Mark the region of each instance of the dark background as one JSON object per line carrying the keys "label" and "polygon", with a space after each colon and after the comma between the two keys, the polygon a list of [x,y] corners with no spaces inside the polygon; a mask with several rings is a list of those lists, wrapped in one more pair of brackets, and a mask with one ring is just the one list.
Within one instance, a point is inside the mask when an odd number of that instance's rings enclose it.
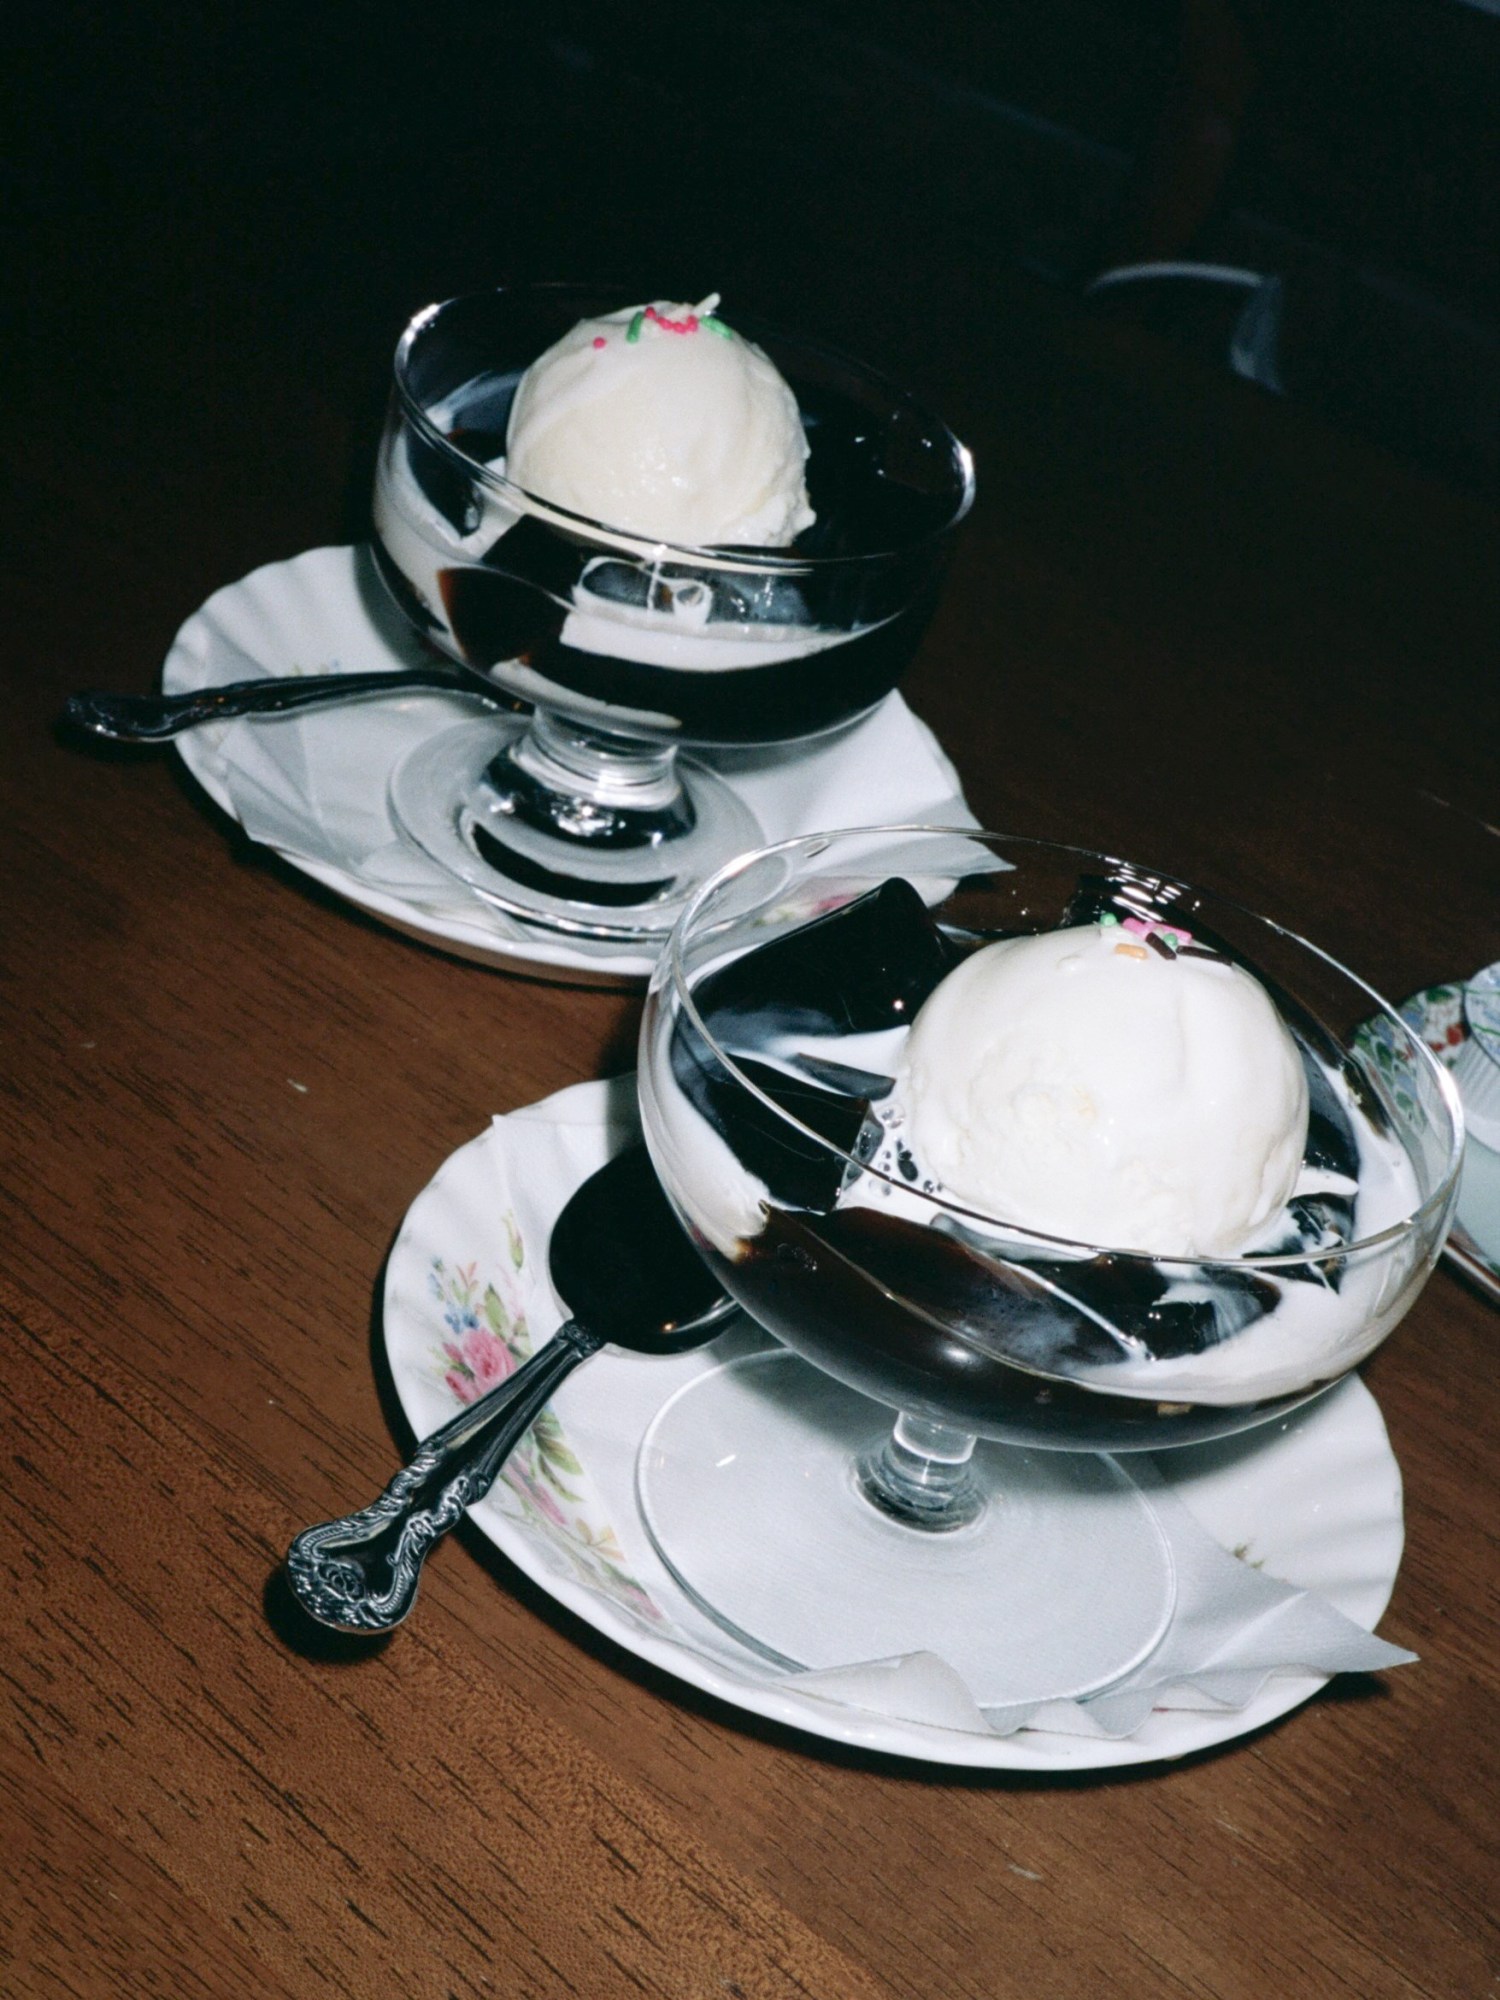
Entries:
{"label": "dark background", "polygon": [[[1350,699],[1403,705],[1438,684],[1474,709],[1464,774],[1447,748],[1424,781],[1493,818],[1493,640],[1474,631],[1496,588],[1467,557],[1500,494],[1500,240],[1493,107],[1500,102],[1500,17],[1453,0],[1233,0],[939,0],[918,10],[887,0],[670,0],[648,7],[429,0],[427,5],[128,5],[65,0],[13,14],[8,62],[13,394],[0,435],[14,520],[0,556],[12,603],[13,670],[24,686],[39,647],[70,663],[72,681],[146,687],[192,605],[257,564],[361,536],[392,347],[410,313],[428,300],[513,279],[617,276],[621,301],[722,291],[727,305],[833,339],[912,382],[975,448],[980,497],[963,564],[985,568],[977,603],[1010,691],[1145,621],[1129,682],[1146,687],[1156,656],[1214,660],[1214,702],[1228,703],[1228,659],[1272,649],[1308,662],[1308,719],[1341,715]],[[1225,295],[1189,284],[1085,295],[1100,269],[1142,255],[1227,261],[1286,276],[1287,392],[1270,427],[1263,387],[1197,395],[1190,379],[1228,374]],[[1050,809],[1018,773],[1053,768],[1060,750],[1016,710],[1006,817]],[[912,694],[957,743],[965,725],[946,711],[944,612]],[[1378,689],[1360,655],[1350,606],[1388,605],[1391,640]],[[101,611],[125,571],[135,615],[106,667],[97,661]],[[1184,828],[1204,822],[1209,802],[1181,783]],[[1140,322],[1100,333],[1101,313]],[[1122,742],[1149,727],[1129,709]]]}
{"label": "dark background", "polygon": [[[117,335],[149,343],[153,314],[190,314],[203,265],[242,270],[247,297],[284,299],[288,318],[259,329],[267,352],[285,335],[367,346],[373,376],[409,310],[429,298],[517,277],[619,274],[625,297],[722,289],[728,302],[880,348],[885,361],[939,377],[946,338],[984,344],[1022,283],[1072,312],[1096,271],[1133,254],[1207,258],[1288,276],[1288,389],[1321,413],[1452,481],[1500,493],[1500,16],[1457,0],[1139,0],[942,0],[917,8],[886,0],[709,0],[647,7],[433,0],[424,5],[136,6],[65,1],[20,9],[10,28],[14,254],[33,389],[77,408],[41,407],[49,422],[99,421],[114,371],[150,358],[118,351]],[[1215,365],[1225,352],[1217,298],[1179,284],[1168,298],[1110,299]],[[78,324],[78,268],[93,278],[89,324]],[[243,339],[244,329],[205,324],[204,341]]]}

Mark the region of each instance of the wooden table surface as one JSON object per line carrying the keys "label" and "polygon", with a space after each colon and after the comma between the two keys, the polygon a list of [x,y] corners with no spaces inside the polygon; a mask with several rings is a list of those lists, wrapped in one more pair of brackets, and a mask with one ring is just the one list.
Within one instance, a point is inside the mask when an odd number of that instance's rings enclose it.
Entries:
{"label": "wooden table surface", "polygon": [[[282,1614],[274,1578],[291,1532],[374,1491],[408,1441],[372,1365],[384,1258],[409,1202],[490,1115],[632,1064],[638,998],[525,980],[462,963],[371,922],[243,840],[167,755],[90,752],[54,732],[63,696],[78,685],[149,686],[178,624],[215,588],[262,562],[357,535],[389,348],[408,309],[474,282],[584,268],[605,239],[570,168],[546,230],[516,221],[475,245],[346,108],[346,145],[249,159],[220,142],[235,90],[185,101],[197,48],[142,103],[176,105],[155,151],[139,115],[113,177],[104,90],[53,129],[64,60],[38,66],[27,218],[23,396],[2,432],[8,490],[3,973],[3,1534],[0,1987],[7,1996],[684,1996],[1360,1996],[1482,1996],[1497,1992],[1496,1901],[1498,1315],[1444,1265],[1367,1373],[1406,1479],[1407,1553],[1382,1631],[1422,1660],[1379,1681],[1340,1683],[1263,1733],[1175,1765],[1055,1779],[960,1773],[849,1752],[750,1719],[645,1668],[568,1617],[468,1531],[436,1555],[411,1627],[377,1649],[313,1643]],[[678,285],[660,243],[690,241],[683,280],[839,338],[922,384],[974,445],[982,494],[908,693],[952,753],[984,823],[1107,847],[1199,880],[1285,919],[1395,997],[1500,957],[1500,593],[1494,512],[1244,386],[1079,312],[932,232],[884,238],[844,189],[845,262],[812,255],[827,217],[798,224],[784,265],[759,238],[712,257],[700,238],[626,232],[645,289]]]}

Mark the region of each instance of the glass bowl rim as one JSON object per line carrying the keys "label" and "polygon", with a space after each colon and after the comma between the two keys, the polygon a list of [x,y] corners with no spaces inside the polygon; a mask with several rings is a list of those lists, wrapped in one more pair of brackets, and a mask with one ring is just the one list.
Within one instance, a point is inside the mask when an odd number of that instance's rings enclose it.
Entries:
{"label": "glass bowl rim", "polygon": [[410,317],[397,343],[392,367],[394,391],[404,417],[423,440],[502,501],[576,534],[644,557],[743,574],[769,573],[779,577],[811,576],[876,565],[915,554],[952,536],[973,507],[976,485],[972,453],[946,422],[928,405],[889,376],[835,346],[797,334],[752,315],[734,320],[754,341],[766,336],[850,369],[887,394],[895,406],[910,407],[949,441],[961,484],[959,499],[945,521],[897,547],[836,555],[803,555],[771,548],[757,552],[738,545],[715,546],[677,543],[632,533],[549,502],[465,453],[433,424],[406,382],[413,347],[444,313],[461,304],[516,295],[594,295],[597,288],[566,281],[549,281],[459,294],[425,305]]}
{"label": "glass bowl rim", "polygon": [[1008,834],[985,828],[911,823],[837,828],[798,835],[741,853],[704,881],[676,920],[651,984],[654,992],[669,978],[679,1002],[708,1046],[738,1084],[784,1123],[829,1155],[907,1195],[913,1190],[832,1142],[791,1113],[748,1078],[707,1026],[693,999],[683,962],[683,947],[698,912],[711,895],[753,865],[772,856],[843,840],[884,836],[939,835],[977,840],[1000,852],[1002,843],[1139,870],[1154,880],[1206,898],[1315,956],[1371,1000],[1372,1015],[1392,1025],[1413,1050],[1450,1116],[1450,1141],[1444,1168],[1432,1193],[1406,1216],[1376,1232],[1326,1252],[1297,1251],[1245,1256],[1195,1256],[1089,1243],[1010,1222],[946,1196],[922,1193],[919,1198],[947,1216],[1068,1254],[1103,1255],[1173,1268],[1271,1272],[1316,1261],[1348,1264],[1372,1251],[1419,1233],[1426,1220],[1451,1201],[1463,1160],[1465,1133],[1461,1101],[1451,1075],[1398,1010],[1349,968],[1300,934],[1215,891],[1199,888],[1176,876],[1103,852],[1037,836]]}

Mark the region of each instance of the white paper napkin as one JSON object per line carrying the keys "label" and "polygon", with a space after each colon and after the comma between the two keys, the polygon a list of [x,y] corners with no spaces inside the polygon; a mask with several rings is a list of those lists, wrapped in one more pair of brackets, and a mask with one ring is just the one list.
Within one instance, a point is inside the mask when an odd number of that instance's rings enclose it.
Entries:
{"label": "white paper napkin", "polygon": [[[522,956],[607,970],[645,971],[651,960],[638,951],[611,954],[526,930],[489,911],[470,891],[398,835],[387,807],[387,783],[393,767],[416,743],[483,708],[459,695],[421,694],[356,702],[290,716],[243,719],[217,732],[212,751],[219,788],[250,837],[294,860],[339,871],[359,885],[404,904],[418,928],[425,917],[522,942]],[[213,596],[180,633],[162,677],[168,689],[186,689],[260,675],[389,669],[426,657],[389,608],[365,550],[328,547],[261,570]],[[752,810],[768,841],[839,826],[906,821],[975,826],[954,768],[924,724],[895,692],[852,729],[801,747],[706,754]]]}
{"label": "white paper napkin", "polygon": [[1171,1551],[1178,1581],[1174,1616],[1160,1645],[1143,1665],[1106,1690],[1080,1700],[1052,1700],[1003,1709],[980,1709],[959,1675],[935,1655],[926,1653],[792,1677],[802,1692],[937,1726],[1009,1733],[1023,1727],[1117,1739],[1132,1734],[1155,1708],[1231,1711],[1247,1707],[1273,1673],[1375,1672],[1416,1661],[1417,1655],[1375,1637],[1318,1595],[1277,1581],[1235,1557],[1208,1536],[1147,1460],[1122,1460],[1154,1509]]}

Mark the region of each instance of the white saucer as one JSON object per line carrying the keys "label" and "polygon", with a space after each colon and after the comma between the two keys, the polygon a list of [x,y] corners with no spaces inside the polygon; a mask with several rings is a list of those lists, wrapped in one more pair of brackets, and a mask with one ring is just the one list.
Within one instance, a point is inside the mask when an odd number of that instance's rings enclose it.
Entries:
{"label": "white saucer", "polygon": [[[1478,1140],[1471,1130],[1467,1136],[1458,1203],[1444,1254],[1478,1289],[1500,1302],[1500,1152]],[[1470,1037],[1465,1015],[1462,983],[1431,986],[1402,1003],[1398,1011],[1444,1064],[1452,1070]],[[1456,1079],[1463,1095],[1462,1075]]]}
{"label": "white saucer", "polygon": [[[367,699],[298,714],[204,725],[175,739],[182,761],[212,799],[251,835],[315,881],[388,924],[470,960],[537,976],[595,984],[635,984],[650,974],[654,953],[536,930],[485,904],[472,890],[401,837],[387,807],[387,782],[399,760],[434,734],[484,712],[481,704],[456,694],[420,693]],[[262,676],[372,670],[428,663],[431,657],[393,609],[366,550],[331,546],[264,567],[215,593],[181,628],[163,667],[163,687],[173,693]],[[930,733],[895,692],[850,730],[791,749],[706,755],[740,796],[769,841],[828,826],[899,821],[974,826],[953,768]]]}
{"label": "white saucer", "polygon": [[[936,1763],[1008,1770],[1064,1771],[1148,1763],[1213,1747],[1255,1730],[1306,1701],[1325,1681],[1307,1672],[1272,1676],[1243,1709],[1157,1708],[1131,1737],[1108,1739],[1024,1729],[1010,1735],[914,1722],[786,1685],[699,1614],[655,1555],[635,1501],[635,1468],[642,1436],[668,1398],[705,1371],[770,1344],[743,1319],[707,1351],[657,1361],[602,1352],[569,1380],[473,1518],[489,1538],[552,1598],[635,1655],[736,1707],[823,1738]],[[452,1156],[410,1208],[388,1263],[383,1332],[397,1393],[415,1434],[424,1435],[491,1381],[502,1377],[565,1316],[546,1276],[545,1251],[553,1219],[575,1185],[636,1132],[634,1078],[582,1084],[500,1120]],[[1160,1454],[1156,1467],[1196,1519],[1221,1545],[1273,1576],[1314,1591],[1372,1631],[1393,1588],[1403,1541],[1400,1477],[1374,1400],[1355,1378],[1286,1419],[1239,1440]]]}

